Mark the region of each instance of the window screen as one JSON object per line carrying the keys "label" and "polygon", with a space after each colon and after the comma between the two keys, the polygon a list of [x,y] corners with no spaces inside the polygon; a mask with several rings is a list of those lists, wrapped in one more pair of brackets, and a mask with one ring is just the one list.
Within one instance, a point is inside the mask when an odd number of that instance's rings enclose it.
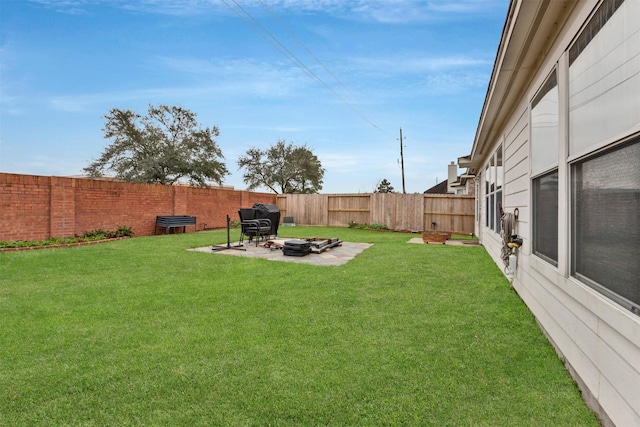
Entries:
{"label": "window screen", "polygon": [[534,179],[533,182],[533,204],[534,208],[533,217],[533,252],[557,267],[558,253],[558,170]]}
{"label": "window screen", "polygon": [[637,313],[640,305],[640,136],[629,143],[572,165],[572,233],[573,237],[572,254],[572,274],[581,280]]}

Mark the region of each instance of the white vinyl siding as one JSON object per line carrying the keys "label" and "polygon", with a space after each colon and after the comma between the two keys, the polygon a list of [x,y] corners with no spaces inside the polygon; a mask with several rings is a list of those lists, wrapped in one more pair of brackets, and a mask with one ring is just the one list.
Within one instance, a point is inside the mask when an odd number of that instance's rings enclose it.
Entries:
{"label": "white vinyl siding", "polygon": [[[537,15],[543,3],[554,8],[559,2],[526,2],[514,0],[497,56],[496,66],[489,88],[509,87],[511,93],[522,94],[510,103],[508,97],[493,97],[496,92],[489,92],[477,135],[478,140],[485,145],[471,157],[479,167],[479,227],[483,245],[500,269],[504,267],[501,257],[502,238],[485,226],[487,214],[485,178],[497,148],[502,145],[504,156],[503,208],[507,212],[520,211],[516,229],[525,242],[517,251],[517,270],[511,285],[529,308],[571,372],[590,406],[604,416],[604,425],[640,425],[640,315],[596,287],[580,272],[586,266],[573,264],[573,256],[579,256],[582,242],[589,246],[603,239],[632,248],[628,255],[638,259],[637,251],[640,240],[633,230],[622,237],[619,233],[630,226],[639,231],[637,196],[621,204],[622,191],[603,195],[616,202],[603,201],[598,208],[607,211],[607,204],[616,206],[616,213],[598,214],[604,222],[600,224],[588,215],[577,218],[580,212],[592,209],[594,199],[583,205],[575,191],[579,168],[604,168],[615,176],[607,179],[608,185],[618,188],[632,176],[640,176],[638,170],[602,164],[600,158],[630,145],[640,134],[640,120],[610,116],[618,113],[606,111],[608,103],[600,104],[598,98],[608,98],[608,92],[597,85],[602,96],[589,96],[594,103],[584,110],[577,98],[582,95],[571,90],[569,85],[577,83],[574,65],[582,66],[585,70],[598,70],[580,62],[594,40],[606,50],[587,54],[594,60],[607,55],[608,46],[616,45],[611,40],[596,40],[603,35],[607,39],[610,23],[602,22],[598,33],[591,32],[591,40],[581,37],[602,5],[614,1],[618,9],[608,17],[615,25],[614,32],[624,32],[627,39],[634,40],[638,37],[639,0],[589,0],[575,2],[550,16]],[[543,256],[534,254],[534,179],[557,173],[558,226],[557,267]],[[556,148],[551,145],[537,153],[530,140],[536,137],[536,130],[532,130],[531,105],[555,68],[558,81],[558,139]],[[628,105],[623,113],[638,114],[640,95],[637,86],[627,86],[622,101]],[[576,242],[573,227],[582,228],[585,223],[599,225],[606,238],[596,233]],[[634,52],[628,59],[634,72],[627,77],[632,85],[640,72],[637,61],[640,42],[634,41],[627,51]],[[630,266],[628,283],[639,283],[640,274],[633,269],[639,262],[620,257],[610,262]],[[629,158],[627,164],[640,165],[633,153],[620,151]],[[534,50],[520,40],[541,40]],[[570,51],[579,39],[584,44],[573,52],[578,54],[571,59]],[[605,256],[590,259],[590,264],[601,264],[607,260]],[[535,66],[528,68],[514,66],[526,64],[530,55]],[[589,178],[580,185],[586,188],[593,186],[593,179]],[[579,120],[587,120],[582,129]]]}

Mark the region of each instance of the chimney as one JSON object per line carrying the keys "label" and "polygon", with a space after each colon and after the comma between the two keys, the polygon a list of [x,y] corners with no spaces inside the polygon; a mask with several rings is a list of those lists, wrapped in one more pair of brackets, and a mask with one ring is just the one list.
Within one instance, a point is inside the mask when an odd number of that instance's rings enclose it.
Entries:
{"label": "chimney", "polygon": [[457,172],[457,165],[453,162],[455,161],[451,161],[451,162],[448,166],[448,175],[447,192],[450,193],[455,193],[455,189],[453,191],[452,184],[456,182],[458,177]]}

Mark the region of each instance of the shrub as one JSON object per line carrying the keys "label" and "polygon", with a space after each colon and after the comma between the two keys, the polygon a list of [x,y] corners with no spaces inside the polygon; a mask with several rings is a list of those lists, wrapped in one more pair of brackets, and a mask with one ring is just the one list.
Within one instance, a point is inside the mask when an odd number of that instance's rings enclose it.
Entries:
{"label": "shrub", "polygon": [[84,231],[82,236],[83,240],[90,240],[88,241],[105,239],[108,232],[108,231],[101,229],[93,229],[95,230],[88,231]]}
{"label": "shrub", "polygon": [[348,225],[349,228],[367,230],[387,230],[389,229],[387,225],[383,224],[371,224],[363,223],[361,224],[354,221],[350,221]]}
{"label": "shrub", "polygon": [[0,241],[0,248],[19,248],[24,247],[45,246],[49,246],[63,244],[75,243],[80,240],[76,237],[68,237],[66,238],[50,238],[43,240],[24,240],[4,241]]}
{"label": "shrub", "polygon": [[92,241],[103,240],[113,238],[133,236],[134,234],[131,227],[123,226],[119,226],[116,230],[112,231],[100,229],[96,229],[83,232],[82,237],[53,237],[43,240],[24,240],[0,241],[0,248],[15,248],[28,247],[49,246],[63,244],[70,244],[82,241]]}

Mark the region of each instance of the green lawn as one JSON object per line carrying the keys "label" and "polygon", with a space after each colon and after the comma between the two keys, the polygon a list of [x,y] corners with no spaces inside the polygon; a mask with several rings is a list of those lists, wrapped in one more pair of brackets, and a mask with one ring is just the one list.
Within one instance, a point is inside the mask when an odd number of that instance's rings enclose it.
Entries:
{"label": "green lawn", "polygon": [[226,242],[226,230],[146,237],[81,247],[0,253],[0,426],[66,425],[101,426],[111,425],[338,426],[369,425],[584,426],[599,425],[535,321],[483,248],[408,244],[409,234],[330,228],[296,227],[280,229],[285,237],[332,237],[375,244],[341,267],[323,267],[186,251],[190,248]]}

